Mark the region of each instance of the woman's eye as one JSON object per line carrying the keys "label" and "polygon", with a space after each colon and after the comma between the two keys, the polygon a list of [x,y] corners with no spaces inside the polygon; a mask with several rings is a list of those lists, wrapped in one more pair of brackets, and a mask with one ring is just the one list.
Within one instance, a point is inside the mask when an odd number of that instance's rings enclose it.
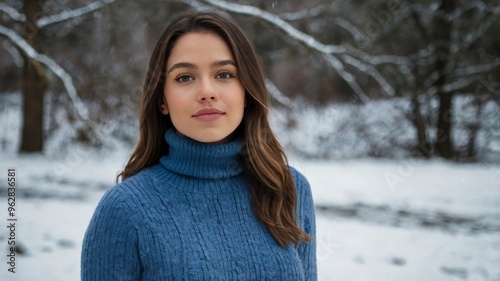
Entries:
{"label": "woman's eye", "polygon": [[193,78],[193,77],[187,75],[184,75],[177,77],[175,80],[179,82],[188,82],[194,79]]}
{"label": "woman's eye", "polygon": [[228,79],[233,77],[235,76],[231,73],[227,72],[222,72],[217,74],[217,78],[222,79]]}

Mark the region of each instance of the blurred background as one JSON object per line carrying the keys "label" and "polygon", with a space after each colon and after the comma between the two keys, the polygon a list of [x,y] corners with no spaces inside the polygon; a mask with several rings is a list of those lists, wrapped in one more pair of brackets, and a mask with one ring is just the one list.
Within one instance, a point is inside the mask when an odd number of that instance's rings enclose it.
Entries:
{"label": "blurred background", "polygon": [[[5,224],[7,220],[7,169],[15,168],[17,172],[16,273],[7,272],[9,265],[3,262],[0,271],[1,280],[78,280],[81,240],[98,200],[114,183],[116,174],[122,169],[138,139],[137,120],[139,99],[151,52],[165,26],[178,13],[190,10],[210,10],[219,12],[238,23],[254,43],[264,65],[271,99],[271,120],[274,129],[290,157],[290,162],[306,175],[311,184],[317,212],[319,280],[500,280],[500,79],[500,3],[496,1],[377,1],[335,1],[264,0],[245,1],[73,0],[6,0],[0,3],[0,202]],[[10,234],[4,226],[0,234],[0,249],[5,262]]]}

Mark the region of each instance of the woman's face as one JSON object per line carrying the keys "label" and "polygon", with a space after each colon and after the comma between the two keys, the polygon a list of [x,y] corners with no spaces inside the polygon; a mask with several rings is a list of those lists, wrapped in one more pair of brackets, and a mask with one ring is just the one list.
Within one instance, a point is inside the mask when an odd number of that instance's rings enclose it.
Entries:
{"label": "woman's face", "polygon": [[211,32],[192,32],[184,35],[177,40],[168,59],[166,69],[167,75],[164,90],[164,99],[167,103],[162,105],[162,114],[169,114],[176,131],[180,134],[200,142],[213,144],[228,142],[233,138],[232,134],[242,121],[243,117],[245,101],[245,90],[239,78],[235,61],[229,48],[223,39]]}

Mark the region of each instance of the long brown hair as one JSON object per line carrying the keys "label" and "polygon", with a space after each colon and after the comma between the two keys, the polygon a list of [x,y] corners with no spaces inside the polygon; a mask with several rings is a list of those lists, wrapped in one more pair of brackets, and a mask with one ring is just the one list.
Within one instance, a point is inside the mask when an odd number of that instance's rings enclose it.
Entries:
{"label": "long brown hair", "polygon": [[268,95],[264,80],[264,71],[252,44],[239,27],[225,18],[215,13],[201,12],[203,13],[185,14],[179,16],[168,25],[157,43],[150,60],[148,72],[145,79],[141,101],[139,117],[139,141],[125,168],[117,177],[123,180],[135,174],[141,170],[157,163],[160,157],[168,152],[168,146],[163,137],[166,130],[174,127],[169,117],[161,114],[159,107],[162,101],[167,60],[176,41],[182,36],[191,32],[212,32],[220,36],[229,47],[236,61],[240,80],[246,91],[247,107],[245,111],[242,123],[236,131],[244,138],[243,156],[246,176],[252,187],[252,205],[254,213],[267,228],[279,244],[285,248],[290,242],[296,245],[300,242],[307,242],[312,238],[297,226],[296,217],[297,197],[293,177],[288,167],[288,163],[283,149],[272,132],[268,120]]}

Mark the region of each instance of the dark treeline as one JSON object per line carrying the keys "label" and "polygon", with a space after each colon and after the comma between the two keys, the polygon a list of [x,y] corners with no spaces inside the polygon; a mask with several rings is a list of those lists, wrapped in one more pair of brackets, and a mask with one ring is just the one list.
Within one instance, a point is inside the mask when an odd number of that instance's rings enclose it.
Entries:
{"label": "dark treeline", "polygon": [[[89,0],[68,1],[56,0],[32,1],[7,0],[0,4],[0,25],[21,35],[38,53],[47,55],[70,74],[78,94],[89,113],[90,121],[82,118],[62,81],[42,64],[26,55],[13,39],[0,32],[0,92],[21,92],[25,98],[23,108],[24,115],[23,136],[19,151],[42,151],[44,141],[58,126],[58,122],[50,122],[49,128],[44,128],[42,120],[53,113],[44,111],[43,103],[51,103],[51,108],[66,107],[68,121],[83,124],[75,134],[75,140],[92,143],[96,135],[88,131],[111,120],[134,127],[138,101],[150,54],[154,44],[169,20],[180,12],[195,9],[210,9],[219,11],[239,23],[254,42],[263,61],[269,80],[273,82],[283,95],[293,100],[298,105],[305,103],[320,107],[333,103],[364,104],[373,100],[388,99],[405,99],[411,102],[411,109],[403,115],[410,120],[415,132],[415,140],[409,149],[414,156],[428,158],[436,156],[458,160],[478,160],[478,135],[484,126],[481,115],[486,104],[494,103],[498,110],[500,102],[499,84],[500,78],[500,7],[493,1],[364,1],[238,1],[234,11],[213,1],[116,1],[106,4],[92,12],[43,26],[38,20],[83,7],[93,2]],[[454,142],[453,131],[458,126],[455,99],[464,96],[475,114],[459,124],[466,132],[468,141],[460,145]],[[271,13],[313,40],[302,40],[282,28],[283,24],[245,12],[249,5],[261,10],[262,14]],[[273,104],[293,110],[289,105],[280,103],[278,98]],[[133,135],[117,135],[123,139],[132,141]],[[9,8],[12,8],[25,18],[17,18]]]}

